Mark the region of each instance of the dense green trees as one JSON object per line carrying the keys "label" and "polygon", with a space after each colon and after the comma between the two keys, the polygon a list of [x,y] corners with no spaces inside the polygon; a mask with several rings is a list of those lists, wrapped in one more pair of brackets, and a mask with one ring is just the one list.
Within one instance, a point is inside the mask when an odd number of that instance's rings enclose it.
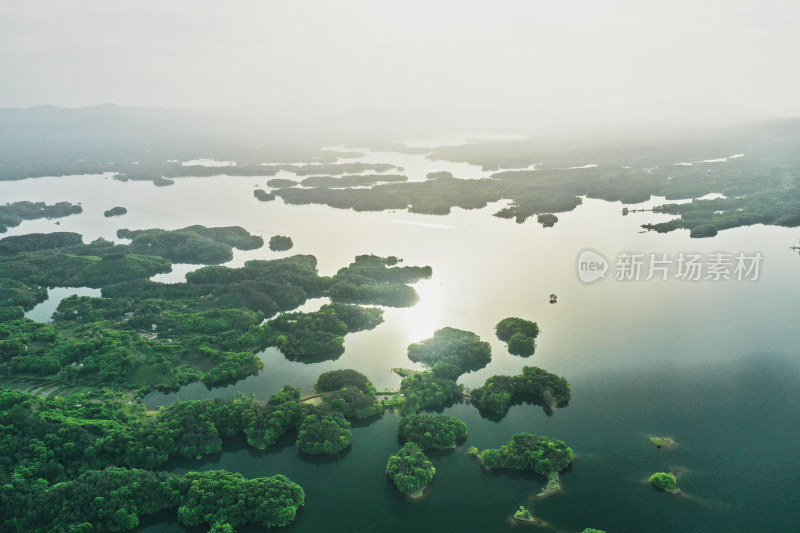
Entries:
{"label": "dense green trees", "polygon": [[659,472],[652,475],[649,479],[650,484],[657,489],[669,492],[677,492],[677,482],[676,477],[672,474],[663,472]]}
{"label": "dense green trees", "polygon": [[259,525],[263,527],[283,527],[294,521],[297,511],[305,502],[305,495],[303,489],[282,475],[246,480],[242,475],[223,471],[188,472],[183,480],[189,484],[185,497],[181,498],[178,510],[178,518],[184,525],[197,526],[205,523],[218,528],[228,525],[234,528],[247,524]]}
{"label": "dense green trees", "polygon": [[354,262],[347,267],[340,269],[333,278],[328,292],[333,301],[355,303],[383,305],[397,307],[406,307],[414,304],[418,301],[418,296],[415,290],[407,284],[430,277],[432,273],[431,267],[394,266],[401,260],[395,257],[384,258],[372,255],[362,255],[356,257]]}
{"label": "dense green trees", "polygon": [[483,387],[473,389],[470,393],[471,397],[483,408],[496,413],[503,413],[507,411],[512,401],[517,397],[529,395],[537,401],[550,405],[563,404],[569,400],[571,388],[567,380],[536,367],[525,366],[521,375],[513,376],[496,375],[487,379]]}
{"label": "dense green trees", "polygon": [[489,344],[483,341],[474,333],[449,327],[445,327],[436,331],[432,337],[408,346],[408,356],[410,360],[432,366],[439,362],[452,364],[459,368],[462,373],[471,368],[478,368],[485,365],[491,359],[491,348]]}
{"label": "dense green trees", "polygon": [[[71,384],[109,385],[118,387],[145,386],[175,387],[201,379],[208,383],[237,379],[259,370],[261,362],[252,352],[277,345],[287,357],[305,359],[338,357],[343,352],[344,334],[372,328],[383,321],[382,310],[335,302],[310,313],[284,313],[264,324],[264,317],[302,304],[307,298],[322,296],[332,281],[317,274],[314,256],[296,256],[270,261],[248,261],[243,268],[208,266],[188,274],[186,283],[166,284],[139,279],[171,268],[167,259],[130,253],[130,247],[100,240],[87,244],[72,244],[77,234],[50,234],[11,240],[15,253],[0,258],[0,318],[0,364],[5,364],[3,372],[41,376]],[[51,326],[44,330],[22,317],[22,309],[29,309],[47,297],[43,284],[62,286],[103,286],[103,298],[71,296],[62,301]],[[46,342],[32,337],[34,331],[49,332]],[[15,250],[51,246],[62,247],[19,252]]]}
{"label": "dense green trees", "polygon": [[203,382],[209,384],[240,378],[256,371],[263,367],[263,363],[256,355],[251,352],[225,352],[221,354],[221,362],[215,367],[204,375],[202,379]]}
{"label": "dense green trees", "polygon": [[238,474],[219,472],[181,476],[151,471],[172,457],[192,457],[220,452],[222,439],[244,434],[252,444],[264,447],[298,425],[303,416],[303,408],[299,401],[299,389],[286,387],[265,404],[240,396],[232,400],[213,400],[178,403],[156,414],[146,414],[142,406],[108,394],[76,395],[64,398],[46,399],[19,392],[0,389],[0,505],[0,530],[24,533],[51,531],[126,531],[136,527],[140,516],[180,506],[179,517],[186,524],[215,523],[237,526],[250,522],[267,526],[286,525],[294,519],[297,508],[303,504],[302,489],[281,476],[247,481]]}
{"label": "dense green trees", "polygon": [[537,215],[537,221],[545,228],[549,227],[553,227],[558,220],[557,216],[551,213],[546,213]]}
{"label": "dense green trees", "polygon": [[31,220],[45,218],[59,218],[82,212],[82,207],[68,202],[59,202],[52,205],[48,205],[42,202],[21,201],[17,202],[0,205],[0,233],[5,233],[8,227],[16,227],[24,220]]}
{"label": "dense green trees", "polygon": [[152,229],[140,230],[119,229],[116,235],[121,238],[131,239],[130,248],[134,253],[164,257],[176,263],[213,264],[223,263],[232,259],[232,247],[246,251],[259,248],[265,243],[262,238],[249,233],[241,227],[226,227],[208,228],[200,225],[197,225],[175,230]]}
{"label": "dense green trees", "polygon": [[361,187],[373,185],[377,183],[402,182],[408,181],[407,176],[394,174],[371,174],[369,175],[344,175],[339,177],[327,176],[312,176],[304,179],[299,183],[306,187],[340,188],[355,187]]}
{"label": "dense green trees", "polygon": [[[74,245],[68,247],[25,252],[0,258],[0,278],[11,279],[28,284],[44,286],[79,286],[100,287],[133,279],[144,278],[172,270],[170,262],[164,258],[125,253],[125,249],[113,250],[113,245],[104,251],[93,249],[92,245]],[[102,255],[85,255],[83,254],[100,251]]]}
{"label": "dense green trees", "polygon": [[524,506],[520,506],[518,510],[514,513],[514,518],[521,520],[530,521],[533,519],[531,512],[526,508]]}
{"label": "dense green trees", "polygon": [[573,457],[573,452],[563,441],[526,433],[520,433],[512,436],[510,442],[497,449],[486,449],[480,455],[483,464],[489,468],[507,468],[523,470],[532,470],[537,473],[545,476],[562,471],[569,465]]}
{"label": "dense green trees", "polygon": [[396,405],[401,413],[408,414],[424,409],[439,408],[460,397],[463,393],[463,386],[450,379],[438,377],[434,371],[413,372],[401,381],[400,394],[395,400]]}
{"label": "dense green trees", "polygon": [[346,387],[325,395],[322,400],[324,405],[348,418],[364,419],[381,414],[384,409],[382,404],[376,400],[374,393],[364,392],[355,387],[349,388]]}
{"label": "dense green trees", "polygon": [[300,450],[311,455],[333,455],[342,451],[350,445],[352,434],[349,423],[341,414],[333,412],[329,414],[316,413],[307,415],[302,422],[298,431],[297,445]]}
{"label": "dense green trees", "polygon": [[127,209],[124,207],[117,206],[105,211],[104,212],[104,216],[108,218],[108,217],[119,216],[123,215],[127,213]]}
{"label": "dense green trees", "polygon": [[255,198],[262,202],[272,201],[276,198],[274,194],[265,191],[261,189],[255,189],[253,192]]}
{"label": "dense green trees", "polygon": [[269,246],[270,250],[275,251],[283,251],[291,249],[293,246],[293,242],[291,238],[286,236],[279,235],[275,235],[270,238],[269,242]]}
{"label": "dense green trees", "polygon": [[11,255],[23,252],[29,252],[41,250],[50,249],[82,244],[82,237],[80,234],[71,232],[55,232],[53,233],[33,233],[22,235],[6,237],[0,240],[0,255]]}
{"label": "dense green trees", "polygon": [[467,427],[465,423],[457,418],[446,415],[435,416],[426,414],[416,414],[402,417],[399,424],[398,433],[401,438],[418,443],[421,448],[443,448],[454,447],[457,440],[465,438],[467,434]]}
{"label": "dense green trees", "polygon": [[535,350],[535,339],[538,335],[540,331],[537,323],[523,319],[514,317],[509,317],[502,320],[496,325],[495,330],[498,338],[502,341],[507,342],[509,353],[516,355],[527,356],[532,355]]}
{"label": "dense green trees", "polygon": [[412,495],[419,494],[425,486],[431,482],[436,471],[428,457],[422,452],[417,444],[413,442],[407,442],[397,453],[391,456],[387,463],[386,473],[391,478],[398,490],[404,493]]}
{"label": "dense green trees", "polygon": [[369,379],[364,374],[352,369],[342,369],[325,372],[319,375],[314,385],[314,390],[318,392],[330,392],[345,388],[354,388],[366,393],[375,394],[375,388]]}

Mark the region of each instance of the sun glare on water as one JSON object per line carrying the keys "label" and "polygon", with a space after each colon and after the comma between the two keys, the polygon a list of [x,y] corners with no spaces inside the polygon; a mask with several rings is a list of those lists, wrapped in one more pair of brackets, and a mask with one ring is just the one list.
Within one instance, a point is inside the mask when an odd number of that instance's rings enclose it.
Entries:
{"label": "sun glare on water", "polygon": [[406,323],[407,333],[410,341],[414,342],[431,337],[436,330],[442,327],[442,319],[443,299],[440,284],[431,280],[423,280],[413,285],[420,297],[420,299],[416,305],[408,310],[406,316]]}

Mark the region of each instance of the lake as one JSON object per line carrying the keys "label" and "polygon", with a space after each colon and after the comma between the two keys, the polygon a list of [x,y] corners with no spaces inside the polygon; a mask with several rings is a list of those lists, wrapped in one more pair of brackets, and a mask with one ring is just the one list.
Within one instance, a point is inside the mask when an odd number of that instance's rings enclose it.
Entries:
{"label": "lake", "polygon": [[[491,216],[504,202],[469,212],[456,207],[448,217],[398,212],[359,213],[320,206],[288,206],[278,200],[261,204],[251,194],[255,187],[266,188],[267,177],[178,178],[170,187],[156,187],[150,182],[119,182],[107,176],[75,176],[0,183],[3,201],[81,202],[84,213],[57,220],[26,221],[5,235],[57,231],[79,231],[87,242],[98,237],[115,240],[116,229],[238,225],[267,239],[274,234],[289,235],[296,245],[289,252],[235,251],[232,267],[254,258],[270,259],[295,254],[315,254],[321,274],[331,275],[361,254],[396,255],[410,265],[432,265],[433,277],[416,285],[421,300],[414,308],[385,310],[385,322],[373,330],[347,335],[344,354],[335,360],[311,364],[287,361],[275,348],[263,351],[264,370],[235,384],[212,389],[195,382],[170,395],[154,391],[144,399],[150,408],[182,400],[230,396],[238,389],[264,399],[289,382],[309,394],[317,375],[330,369],[353,368],[365,373],[379,390],[397,388],[400,380],[391,367],[422,368],[406,359],[406,347],[446,325],[473,331],[492,344],[492,363],[459,379],[468,388],[478,387],[492,374],[518,374],[524,365],[534,365],[567,378],[572,386],[572,401],[548,416],[539,405],[515,405],[503,419],[485,419],[472,404],[456,404],[443,411],[466,421],[470,436],[454,450],[429,453],[437,472],[425,498],[413,502],[397,492],[385,475],[386,460],[401,447],[396,435],[398,416],[388,412],[375,422],[354,424],[352,448],[340,455],[321,459],[299,455],[290,435],[263,453],[237,441],[226,442],[223,453],[196,461],[172,461],[167,467],[174,472],[225,468],[252,477],[282,473],[305,488],[306,504],[288,531],[517,531],[533,527],[510,522],[509,517],[522,504],[553,527],[549,531],[578,532],[590,526],[611,532],[738,531],[797,531],[800,520],[800,360],[800,256],[788,247],[797,243],[798,229],[756,226],[725,230],[713,239],[689,239],[687,230],[663,234],[638,232],[640,224],[670,219],[650,213],[621,214],[622,204],[586,199],[575,211],[560,214],[554,228],[544,228],[533,220],[520,224]],[[757,281],[614,280],[613,264],[619,253],[762,253],[763,259]],[[542,499],[535,497],[546,481],[538,475],[517,472],[483,471],[466,449],[498,447],[519,431],[541,434],[567,441],[577,456],[562,477],[562,492]],[[494,324],[508,315],[536,321],[542,329],[534,356],[513,357],[494,335]],[[479,167],[431,162],[420,156],[382,152],[358,160],[404,165],[415,180],[425,176],[421,169],[455,171],[456,177],[485,177]],[[577,256],[589,247],[613,263],[605,279],[588,285],[577,277]],[[656,492],[644,482],[655,471],[676,470],[683,496]],[[174,512],[144,518],[140,532],[200,531],[178,525]],[[645,440],[648,435],[674,437],[678,447],[657,450]],[[155,278],[177,282],[196,266],[178,265],[172,273]],[[103,211],[117,205],[127,207],[128,215],[105,219]],[[325,303],[323,299],[307,303],[307,311]],[[558,303],[549,304],[549,294],[557,293]]]}

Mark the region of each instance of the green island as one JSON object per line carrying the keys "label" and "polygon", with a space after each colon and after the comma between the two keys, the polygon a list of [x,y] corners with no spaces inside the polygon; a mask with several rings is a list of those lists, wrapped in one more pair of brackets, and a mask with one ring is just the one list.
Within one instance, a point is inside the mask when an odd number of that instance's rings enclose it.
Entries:
{"label": "green island", "polygon": [[649,443],[659,449],[664,448],[672,448],[677,446],[677,442],[673,439],[669,437],[654,437],[652,436],[647,439]]}
{"label": "green island", "polygon": [[81,234],[70,232],[54,232],[52,233],[32,233],[16,236],[11,236],[0,239],[0,256],[9,256],[24,252],[32,252],[83,244],[83,240]]}
{"label": "green island", "polygon": [[312,455],[335,455],[350,446],[352,434],[349,423],[341,413],[333,412],[329,414],[319,413],[310,414],[304,418],[298,429],[297,446],[302,452]]}
{"label": "green island", "polygon": [[487,449],[481,452],[479,456],[483,465],[487,468],[504,468],[522,470],[531,470],[540,475],[549,476],[553,473],[557,474],[568,467],[573,458],[573,452],[564,442],[559,440],[527,433],[519,433],[512,436],[509,442],[498,449]]}
{"label": "green island", "polygon": [[557,216],[551,213],[545,213],[537,215],[537,220],[544,228],[553,227],[558,220]]}
{"label": "green island", "polygon": [[422,372],[413,372],[402,379],[399,393],[395,394],[391,405],[402,414],[410,414],[425,409],[435,409],[443,407],[462,397],[464,389],[463,385],[456,382],[449,372],[445,378],[438,371],[444,367],[438,365],[435,369]]}
{"label": "green island", "polygon": [[82,213],[82,206],[65,202],[59,202],[52,205],[48,205],[43,202],[19,201],[21,202],[8,203],[0,206],[0,233],[5,233],[9,227],[15,227],[20,225],[23,220],[32,220],[46,218],[48,219],[65,217],[74,214],[78,214]]}
{"label": "green island", "polygon": [[385,406],[377,400],[375,387],[365,375],[351,369],[342,369],[326,372],[320,375],[314,385],[314,389],[322,396],[322,407],[342,413],[346,418],[365,419],[382,414]]}
{"label": "green island", "polygon": [[311,176],[300,181],[300,184],[306,187],[337,188],[360,187],[373,185],[377,183],[404,182],[408,181],[407,176],[394,174],[374,174],[370,175],[344,175],[339,177],[327,176]]}
{"label": "green island", "polygon": [[272,178],[266,182],[266,186],[274,188],[279,188],[292,187],[298,185],[298,182],[290,179],[280,178]]}
{"label": "green island", "polygon": [[524,366],[522,374],[515,376],[496,375],[487,379],[484,386],[472,390],[469,395],[480,407],[494,413],[500,414],[505,413],[515,400],[522,400],[526,397],[550,407],[564,405],[569,401],[571,392],[570,384],[563,378],[537,367]]}
{"label": "green island", "polygon": [[270,250],[275,251],[285,251],[291,249],[293,246],[293,242],[291,238],[286,236],[279,235],[275,235],[270,238],[269,242],[269,246]]}
{"label": "green island", "polygon": [[521,505],[518,510],[514,513],[513,518],[520,521],[525,522],[536,522],[537,520],[527,508]]}
{"label": "green island", "polygon": [[117,206],[104,211],[104,216],[108,218],[110,217],[119,216],[123,215],[127,213],[127,209],[124,207]]}
{"label": "green island", "polygon": [[116,237],[132,240],[129,246],[133,253],[160,256],[176,263],[205,264],[217,264],[229,261],[233,258],[232,248],[243,250],[252,250],[262,247],[264,243],[262,238],[249,233],[241,227],[224,227],[208,228],[200,225],[197,225],[175,230],[152,229],[140,230],[119,229]]}
{"label": "green island", "polygon": [[677,481],[674,474],[662,472],[658,472],[649,477],[648,481],[655,489],[676,494],[680,494],[680,490],[677,486]]}
{"label": "green island", "polygon": [[435,331],[433,337],[408,346],[408,357],[411,361],[421,363],[431,367],[439,363],[449,363],[463,369],[472,367],[481,368],[487,364],[491,358],[491,348],[489,344],[483,341],[474,333],[449,327],[445,327]]}
{"label": "green island", "polygon": [[431,462],[415,442],[407,442],[398,452],[390,457],[387,463],[386,472],[398,490],[414,498],[422,497],[423,490],[432,480],[436,471]]}
{"label": "green island", "polygon": [[398,436],[403,439],[417,443],[423,449],[429,448],[436,449],[454,448],[457,441],[467,437],[467,425],[460,419],[447,415],[414,414],[400,418],[398,430]]}
{"label": "green island", "polygon": [[401,170],[403,169],[390,164],[378,163],[348,162],[350,163],[328,163],[297,165],[295,164],[285,164],[265,166],[266,169],[273,170],[275,174],[279,171],[287,171],[293,173],[298,176],[310,176],[354,174],[370,171],[375,172],[384,172],[395,169]]}
{"label": "green island", "polygon": [[374,395],[376,391],[374,386],[368,378],[364,374],[352,369],[342,369],[325,372],[320,374],[313,387],[316,392],[321,393],[337,391],[344,388],[354,388],[366,394],[370,394]]}
{"label": "green island", "polygon": [[384,258],[373,255],[360,255],[347,267],[340,269],[334,277],[328,291],[331,300],[356,304],[369,304],[396,307],[410,307],[418,301],[419,296],[409,284],[432,277],[432,267],[396,266],[401,260],[392,256]]}
{"label": "green island", "polygon": [[267,192],[261,189],[255,189],[253,192],[254,197],[260,201],[265,202],[275,200],[275,195]]}
{"label": "green island", "polygon": [[593,528],[586,528],[580,533],[606,533],[605,531]]}
{"label": "green island", "polygon": [[495,329],[498,339],[507,343],[509,353],[522,356],[529,356],[533,354],[535,350],[535,340],[540,331],[537,323],[523,319],[514,317],[509,317],[502,320],[496,325]]}
{"label": "green island", "polygon": [[394,370],[403,377],[399,392],[394,395],[391,405],[402,414],[411,414],[420,410],[440,408],[463,396],[464,386],[456,382],[459,376],[467,372],[484,367],[491,359],[491,347],[474,333],[449,327],[435,331],[433,337],[408,345],[408,357],[412,361],[421,363],[431,368],[425,371],[417,371],[398,369]]}

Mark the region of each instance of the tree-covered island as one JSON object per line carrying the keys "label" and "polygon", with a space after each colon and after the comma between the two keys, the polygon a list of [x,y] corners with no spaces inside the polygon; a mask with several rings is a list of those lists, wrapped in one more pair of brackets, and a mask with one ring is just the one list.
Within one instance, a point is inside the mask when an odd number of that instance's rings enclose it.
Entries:
{"label": "tree-covered island", "polygon": [[269,246],[270,250],[275,251],[285,251],[291,249],[293,246],[293,242],[291,238],[286,236],[279,235],[275,235],[270,238],[269,242]]}
{"label": "tree-covered island", "polygon": [[505,413],[513,401],[528,396],[534,400],[550,407],[562,405],[569,401],[571,392],[570,384],[563,378],[537,367],[524,366],[522,374],[515,376],[498,375],[488,378],[484,386],[472,390],[469,395],[482,408],[497,414]]}
{"label": "tree-covered island", "polygon": [[436,471],[428,457],[422,452],[417,444],[413,442],[407,442],[398,452],[390,457],[387,464],[386,473],[400,491],[412,497],[417,498],[422,496],[423,489],[432,481]]}
{"label": "tree-covered island", "polygon": [[59,202],[52,205],[48,205],[43,202],[22,201],[0,205],[0,233],[5,233],[9,227],[14,227],[18,226],[25,220],[32,220],[44,218],[48,219],[65,217],[74,214],[82,213],[82,207],[76,204],[72,204],[68,202]]}
{"label": "tree-covered island", "polygon": [[467,437],[467,426],[462,420],[448,415],[415,414],[402,417],[399,423],[398,432],[399,437],[406,440],[415,442],[422,448],[442,449],[455,447],[457,441]]}
{"label": "tree-covered island", "polygon": [[519,433],[512,436],[509,442],[498,449],[486,449],[479,454],[484,466],[488,468],[507,468],[521,470],[531,470],[541,475],[548,476],[553,473],[557,474],[567,468],[573,459],[573,452],[564,442],[559,440],[527,433]]}
{"label": "tree-covered island", "polygon": [[535,350],[535,340],[540,331],[537,323],[524,319],[513,317],[509,317],[502,320],[496,325],[495,329],[498,339],[507,343],[509,353],[522,356],[529,356],[533,354]]}
{"label": "tree-covered island", "polygon": [[217,264],[227,262],[233,258],[232,248],[243,250],[251,250],[263,247],[264,241],[260,236],[252,235],[240,227],[225,227],[207,228],[200,225],[197,225],[175,230],[152,229],[140,230],[121,229],[117,231],[117,237],[131,240],[130,248],[133,253],[160,256],[176,263],[205,264]]}
{"label": "tree-covered island", "polygon": [[104,211],[104,215],[106,218],[123,215],[127,213],[127,209],[125,207],[117,206]]}

